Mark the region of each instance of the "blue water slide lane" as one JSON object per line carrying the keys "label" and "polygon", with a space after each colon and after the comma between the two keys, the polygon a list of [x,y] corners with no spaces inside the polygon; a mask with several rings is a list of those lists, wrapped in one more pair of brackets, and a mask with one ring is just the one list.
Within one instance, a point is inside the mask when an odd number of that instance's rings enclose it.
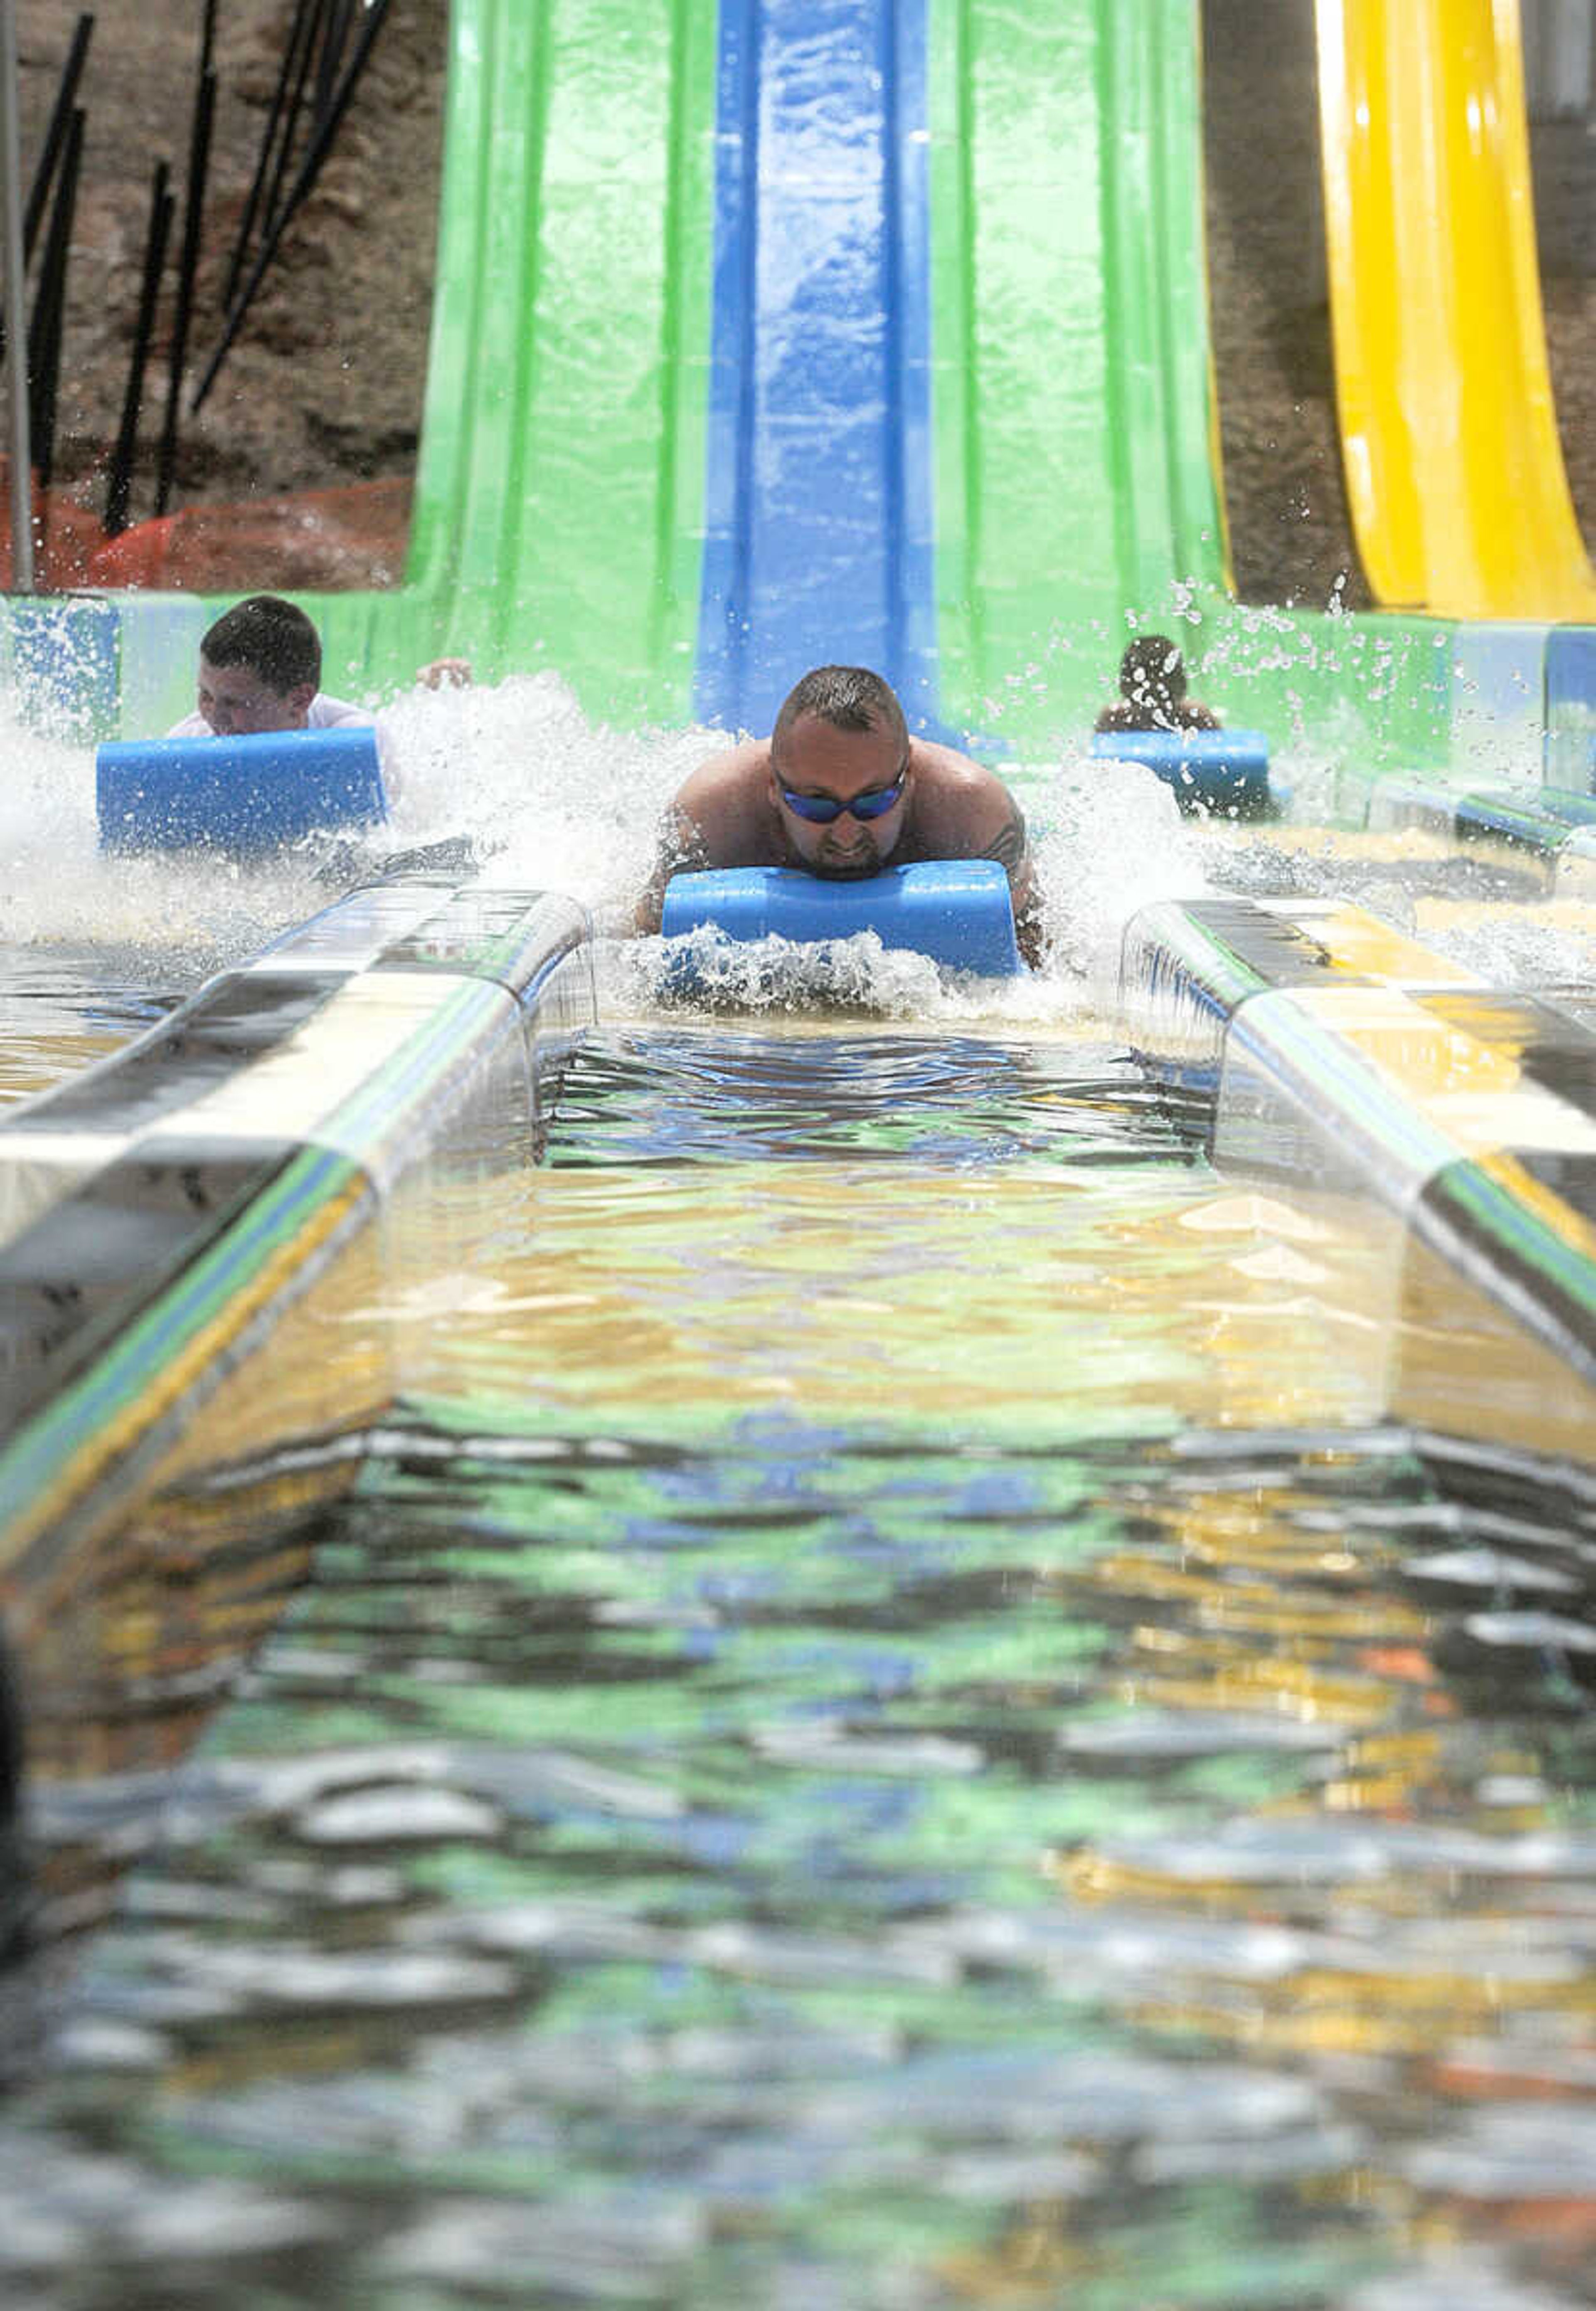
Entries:
{"label": "blue water slide lane", "polygon": [[936,727],[937,664],[933,555],[926,0],[720,0],[712,336],[696,709],[705,721],[764,732],[795,677],[811,665],[837,660],[870,664],[894,683],[913,727]]}

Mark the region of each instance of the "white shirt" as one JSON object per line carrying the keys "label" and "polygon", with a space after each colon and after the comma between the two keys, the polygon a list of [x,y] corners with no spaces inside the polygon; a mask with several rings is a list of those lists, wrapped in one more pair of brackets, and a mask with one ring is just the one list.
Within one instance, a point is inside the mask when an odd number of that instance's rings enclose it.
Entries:
{"label": "white shirt", "polygon": [[[306,728],[319,729],[344,727],[376,727],[376,717],[369,711],[318,692],[313,698],[307,711]],[[208,737],[214,735],[201,714],[196,711],[184,718],[165,735],[170,737]]]}

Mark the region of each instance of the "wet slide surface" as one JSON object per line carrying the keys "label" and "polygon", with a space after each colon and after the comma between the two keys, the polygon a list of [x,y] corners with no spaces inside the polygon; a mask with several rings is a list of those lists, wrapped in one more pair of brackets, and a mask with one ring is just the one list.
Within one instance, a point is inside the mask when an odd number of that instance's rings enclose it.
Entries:
{"label": "wet slide surface", "polygon": [[938,613],[946,713],[1041,749],[1092,718],[1126,636],[1125,610],[1165,620],[1174,588],[1209,599],[1225,587],[1225,555],[1213,435],[1202,214],[1198,21],[1190,0],[1126,8],[1111,0],[930,0]]}
{"label": "wet slide surface", "polygon": [[809,665],[841,660],[889,669],[912,716],[936,712],[930,483],[925,0],[724,0],[720,8],[713,379],[707,460],[706,549],[697,680],[699,714],[733,728],[766,731],[792,681]]}
{"label": "wet slide surface", "polygon": [[1378,602],[1472,619],[1596,619],[1596,588],[1567,490],[1550,384],[1537,266],[1518,12],[1509,0],[1319,0],[1320,82],[1336,376],[1348,498],[1363,563]]}
{"label": "wet slide surface", "polygon": [[1182,582],[1199,595],[1222,587],[1225,566],[1210,431],[1195,13],[1187,0],[1129,12],[1101,0],[995,6],[983,0],[838,0],[818,10],[783,0],[728,0],[721,10],[714,331],[698,704],[704,714],[763,729],[797,670],[839,655],[880,666],[919,714],[1018,743],[1056,736],[1060,714],[1083,716],[1122,636],[1121,605],[1164,612]]}
{"label": "wet slide surface", "polygon": [[699,594],[715,58],[714,12],[685,0],[454,1],[435,303],[408,581],[397,596],[327,597],[318,606],[333,665],[350,656],[368,661],[377,680],[406,681],[421,658],[446,649],[471,657],[482,679],[549,665],[572,682],[590,713],[636,721],[686,719]]}
{"label": "wet slide surface", "polygon": [[[401,686],[431,655],[465,653],[484,680],[548,666],[569,680],[589,717],[625,725],[764,719],[796,661],[873,652],[930,721],[1034,759],[1081,730],[1102,701],[1131,615],[1164,624],[1184,603],[1219,607],[1227,588],[1206,306],[1196,0],[836,0],[806,12],[786,1],[556,0],[460,0],[453,11],[436,302],[410,571],[395,593],[314,597],[338,681],[360,689]],[[187,664],[214,603],[175,597],[123,602],[120,665],[107,671],[130,731],[160,727],[188,704]],[[1314,629],[1291,675],[1336,698],[1348,687],[1352,634]]]}

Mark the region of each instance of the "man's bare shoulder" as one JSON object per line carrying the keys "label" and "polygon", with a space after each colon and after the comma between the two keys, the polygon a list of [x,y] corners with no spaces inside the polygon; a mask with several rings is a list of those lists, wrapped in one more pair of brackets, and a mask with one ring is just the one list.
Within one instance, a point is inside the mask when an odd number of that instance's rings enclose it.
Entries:
{"label": "man's bare shoulder", "polygon": [[760,792],[770,761],[770,740],[748,738],[708,757],[688,776],[675,798],[677,809],[698,818],[706,808],[719,813]]}
{"label": "man's bare shoulder", "polygon": [[910,760],[917,776],[938,789],[980,789],[1000,784],[992,772],[982,764],[946,744],[916,737],[910,743]]}
{"label": "man's bare shoulder", "polygon": [[746,740],[704,759],[680,786],[663,813],[655,867],[636,909],[636,928],[644,933],[658,931],[666,885],[673,874],[723,867],[772,863],[778,854],[769,822],[772,815],[766,796],[769,741]]}
{"label": "man's bare shoulder", "polygon": [[972,834],[988,828],[995,830],[1018,816],[1016,806],[1003,781],[990,769],[946,745],[916,738],[911,744],[910,757],[915,778],[916,819],[927,831],[944,829],[950,834]]}
{"label": "man's bare shoulder", "polygon": [[770,742],[750,738],[705,759],[679,788],[665,816],[665,844],[677,865],[686,867],[729,867],[778,863],[783,853],[769,789]]}

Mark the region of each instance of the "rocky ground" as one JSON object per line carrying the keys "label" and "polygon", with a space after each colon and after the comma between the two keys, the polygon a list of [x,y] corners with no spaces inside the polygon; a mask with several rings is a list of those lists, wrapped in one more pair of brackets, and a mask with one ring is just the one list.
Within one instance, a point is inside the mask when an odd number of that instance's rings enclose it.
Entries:
{"label": "rocky ground", "polygon": [[[203,583],[384,583],[397,575],[422,409],[437,206],[447,0],[395,0],[319,186],[301,213],[213,396],[197,417],[183,414],[174,504],[258,505],[286,492],[364,489],[327,503],[355,511],[329,541],[327,524],[229,519],[216,527]],[[1325,605],[1337,591],[1350,607],[1366,599],[1347,523],[1336,438],[1317,167],[1313,0],[1204,0],[1209,257],[1232,556],[1243,598]],[[153,157],[170,158],[180,202],[204,0],[93,0],[96,22],[82,99],[88,115],[83,183],[70,275],[55,479],[74,497],[98,510],[125,391]],[[1596,545],[1596,147],[1580,126],[1536,132],[1536,184],[1551,362],[1572,487],[1588,540]],[[293,0],[218,0],[214,55],[221,85],[189,376],[204,362],[221,327],[221,290],[294,17]],[[25,170],[38,150],[76,13],[68,0],[19,0]],[[161,310],[132,507],[135,520],[151,510],[172,309],[170,292]]]}
{"label": "rocky ground", "polygon": [[[287,569],[270,571],[272,582],[388,582],[396,577],[421,421],[434,255],[448,0],[392,0],[324,170],[293,226],[204,408],[193,416],[184,397],[172,505],[231,503],[385,480],[377,554],[340,568]],[[170,162],[179,236],[204,0],[92,0],[95,22],[80,99],[86,114],[84,154],[70,272],[54,479],[74,496],[100,510],[126,386],[154,160]],[[188,371],[196,380],[222,331],[222,291],[294,20],[293,0],[217,0],[214,55],[219,88]],[[24,182],[33,168],[79,11],[68,0],[18,0]],[[154,510],[155,449],[163,418],[176,288],[169,284],[159,312],[130,510],[135,521]],[[273,550],[293,555],[292,531],[282,532]]]}

